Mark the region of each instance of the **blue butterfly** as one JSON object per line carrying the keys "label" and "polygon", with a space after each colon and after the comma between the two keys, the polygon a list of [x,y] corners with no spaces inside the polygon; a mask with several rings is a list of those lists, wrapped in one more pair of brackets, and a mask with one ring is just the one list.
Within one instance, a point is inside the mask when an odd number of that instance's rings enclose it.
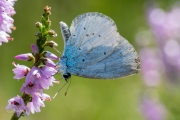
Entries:
{"label": "blue butterfly", "polygon": [[60,26],[65,45],[64,46],[64,51],[58,63],[60,65],[59,72],[62,73],[63,77],[66,81],[71,77],[71,74],[84,77],[91,78],[104,79],[119,78],[127,76],[138,73],[140,69],[140,61],[139,57],[137,53],[131,44],[124,38],[119,34],[116,26],[113,20],[107,16],[100,13],[94,12],[90,12],[78,16],[73,20],[69,30],[68,26],[64,22],[60,22]]}

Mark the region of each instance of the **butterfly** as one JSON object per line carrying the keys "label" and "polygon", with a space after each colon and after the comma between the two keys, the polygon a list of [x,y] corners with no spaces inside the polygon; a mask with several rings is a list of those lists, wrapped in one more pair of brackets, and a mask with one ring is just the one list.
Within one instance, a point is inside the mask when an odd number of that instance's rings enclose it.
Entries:
{"label": "butterfly", "polygon": [[139,57],[137,53],[131,44],[124,38],[120,35],[118,31],[114,21],[109,17],[100,13],[94,12],[90,12],[77,16],[72,22],[69,30],[68,26],[64,22],[60,22],[60,27],[61,31],[64,41],[64,51],[58,63],[60,67],[58,70],[66,81],[71,77],[71,74],[78,76],[97,79],[106,79],[119,78],[135,74],[140,70],[140,61]]}

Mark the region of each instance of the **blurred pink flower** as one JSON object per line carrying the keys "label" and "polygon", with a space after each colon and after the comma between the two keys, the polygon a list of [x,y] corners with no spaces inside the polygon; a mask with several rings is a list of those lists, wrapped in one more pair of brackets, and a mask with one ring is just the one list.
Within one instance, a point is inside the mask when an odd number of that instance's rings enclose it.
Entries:
{"label": "blurred pink flower", "polygon": [[142,71],[143,79],[146,85],[149,86],[154,86],[158,85],[158,84],[160,81],[161,80],[160,75],[161,74],[162,70],[163,69],[161,69],[161,73],[159,69],[163,67],[162,66],[161,62],[158,58],[158,56],[157,52],[154,51],[156,50],[145,48],[145,49],[141,49],[140,54],[141,63],[142,67],[141,66]]}
{"label": "blurred pink flower", "polygon": [[[168,11],[164,11],[163,9],[153,6],[149,6],[151,7],[147,10],[147,16],[149,24],[151,28],[152,34],[155,38],[154,44],[148,44],[151,42],[149,42],[143,46],[144,47],[140,50],[140,54],[142,69],[142,73],[143,79],[148,87],[150,86],[152,88],[148,91],[154,91],[151,86],[157,86],[161,79],[162,80],[166,80],[162,82],[167,82],[167,84],[165,85],[171,86],[169,90],[175,88],[175,89],[179,87],[180,69],[180,15],[180,7],[176,6],[177,7],[171,7],[173,8]],[[166,112],[167,112],[164,107],[160,102],[147,98],[144,97],[142,101],[141,102],[141,111],[143,114],[145,118],[145,120],[165,120]],[[142,38],[146,41],[148,39],[152,39],[154,38],[150,37],[143,33],[144,37],[140,37]],[[167,109],[171,111],[171,107],[167,107],[169,108]],[[138,41],[142,47],[141,40],[140,42]],[[169,93],[174,93],[174,90]],[[173,103],[174,106],[178,103]],[[173,94],[173,99],[175,95],[176,94]],[[148,94],[146,93],[146,96],[150,95]],[[176,85],[172,87],[171,85]],[[138,38],[140,38],[139,36],[138,34]]]}
{"label": "blurred pink flower", "polygon": [[167,12],[160,8],[156,7],[152,7],[149,9],[148,10],[147,15],[150,27],[151,27],[154,34],[160,45],[164,43],[166,40],[173,39],[180,39],[180,33],[179,35],[180,27],[180,22],[179,24],[180,18],[180,7],[176,7],[178,6],[174,7],[171,7],[173,8],[169,11],[167,11]]}
{"label": "blurred pink flower", "polygon": [[[163,9],[153,6],[151,6],[147,11],[147,15],[148,21],[154,36],[157,44],[156,48],[158,52],[156,53],[158,57],[159,61],[161,61],[161,63],[159,66],[160,70],[159,68],[160,73],[164,72],[166,77],[168,81],[175,84],[179,83],[179,81],[180,73],[179,75],[180,69],[180,33],[179,35],[180,27],[180,6],[176,6],[172,7],[169,11],[164,11]],[[157,74],[157,72],[156,72],[152,74]],[[142,62],[143,64],[143,60],[141,60]]]}
{"label": "blurred pink flower", "polygon": [[152,100],[148,98],[143,98],[142,102],[141,103],[141,110],[145,118],[145,120],[165,120],[166,112],[165,113],[165,108],[157,101]]}
{"label": "blurred pink flower", "polygon": [[8,38],[11,37],[6,33],[10,33],[12,32],[11,29],[13,29],[14,25],[13,26],[14,20],[10,17],[16,13],[17,12],[15,12],[13,7],[16,0],[0,0],[0,45],[2,45],[2,42],[8,42],[8,40],[12,40]]}

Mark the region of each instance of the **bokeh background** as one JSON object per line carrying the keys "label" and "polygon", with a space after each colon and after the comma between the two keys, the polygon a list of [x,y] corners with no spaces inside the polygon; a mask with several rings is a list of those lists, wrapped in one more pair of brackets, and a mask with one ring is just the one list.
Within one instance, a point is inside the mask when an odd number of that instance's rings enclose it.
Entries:
{"label": "bokeh background", "polygon": [[[45,107],[41,108],[41,112],[33,114],[27,117],[21,117],[22,120],[100,120],[180,120],[180,108],[178,108],[180,104],[180,98],[178,86],[178,82],[169,86],[168,87],[169,82],[163,82],[168,79],[162,71],[169,68],[164,68],[161,66],[157,66],[161,63],[153,64],[157,68],[156,71],[160,71],[163,73],[156,73],[161,77],[157,77],[162,82],[156,82],[157,76],[151,73],[148,77],[150,81],[150,86],[145,80],[149,71],[145,71],[150,68],[147,68],[147,64],[151,66],[151,63],[155,59],[149,58],[149,54],[144,53],[146,56],[141,56],[143,64],[143,71],[136,75],[116,80],[95,80],[73,76],[72,77],[72,83],[68,91],[67,96],[64,96],[67,86],[59,93],[57,97],[50,102],[45,102]],[[43,8],[47,5],[52,8],[52,14],[50,18],[52,22],[52,28],[57,32],[58,36],[52,39],[60,45],[56,48],[62,52],[64,43],[63,42],[59,27],[59,22],[63,21],[70,25],[72,21],[77,15],[88,12],[100,12],[110,17],[114,20],[121,35],[127,39],[132,44],[139,53],[142,53],[142,49],[147,48],[151,48],[155,51],[160,49],[158,42],[156,42],[156,37],[153,37],[152,26],[148,19],[149,11],[148,13],[149,8],[155,6],[168,11],[173,6],[177,4],[178,0],[158,0],[151,2],[144,0],[67,0],[22,0],[18,0],[15,4],[15,9],[16,13],[13,17],[15,22],[14,24],[17,28],[11,35],[14,39],[14,41],[0,46],[0,94],[1,98],[0,107],[0,120],[6,120],[10,119],[13,113],[5,110],[5,108],[9,99],[17,95],[21,95],[20,89],[25,79],[18,81],[13,78],[14,74],[11,70],[15,67],[10,63],[14,62],[32,67],[32,62],[19,61],[15,60],[13,56],[23,53],[31,52],[31,48],[30,45],[36,41],[35,33],[39,30],[35,26],[36,22],[41,20],[41,16],[43,12]],[[65,82],[64,80],[60,80],[61,84],[56,84],[48,90],[43,91],[51,96],[53,96],[57,91]],[[59,56],[61,56],[53,49],[47,49]],[[61,79],[61,73],[54,76],[57,79]],[[180,78],[175,76],[171,79],[178,81]],[[153,59],[150,63],[143,63],[150,59]],[[163,59],[156,58],[160,61]],[[151,80],[155,82],[151,84]],[[178,60],[172,62],[178,62]]]}

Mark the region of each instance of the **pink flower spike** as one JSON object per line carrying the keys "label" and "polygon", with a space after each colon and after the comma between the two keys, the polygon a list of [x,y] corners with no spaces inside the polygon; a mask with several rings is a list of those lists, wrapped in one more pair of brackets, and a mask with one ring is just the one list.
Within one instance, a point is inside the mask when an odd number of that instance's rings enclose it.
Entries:
{"label": "pink flower spike", "polygon": [[6,110],[14,110],[12,111],[16,112],[17,116],[19,117],[22,112],[24,112],[25,108],[25,104],[23,100],[20,96],[15,96],[17,97],[11,98],[8,102],[8,106],[7,104]]}
{"label": "pink flower spike", "polygon": [[59,58],[54,54],[48,51],[45,51],[44,56],[45,57],[50,58],[52,60],[59,60]]}
{"label": "pink flower spike", "polygon": [[15,68],[12,70],[15,75],[13,78],[15,79],[19,79],[18,80],[23,78],[27,75],[30,70],[30,68],[26,67],[27,66],[17,64],[17,65],[13,62],[12,64],[17,68]]}
{"label": "pink flower spike", "polygon": [[25,53],[27,54],[22,54],[15,56],[15,59],[19,60],[30,61],[35,58],[33,56],[31,53]]}
{"label": "pink flower spike", "polygon": [[34,44],[32,44],[31,47],[32,51],[34,54],[38,54],[39,52],[39,51],[38,47]]}

